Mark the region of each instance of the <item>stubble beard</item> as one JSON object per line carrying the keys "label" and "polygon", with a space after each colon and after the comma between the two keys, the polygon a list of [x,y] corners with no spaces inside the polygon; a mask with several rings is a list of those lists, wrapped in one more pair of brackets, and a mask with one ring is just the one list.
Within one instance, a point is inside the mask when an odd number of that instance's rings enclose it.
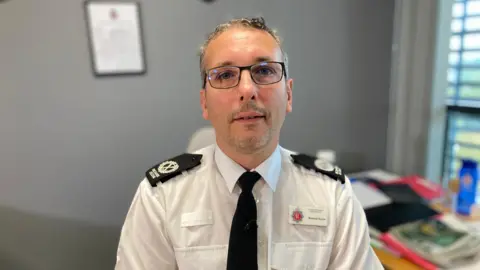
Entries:
{"label": "stubble beard", "polygon": [[[245,137],[245,138],[234,136],[230,136],[229,141],[230,146],[234,147],[237,152],[244,154],[252,154],[257,152],[266,146],[271,141],[272,137],[272,131],[269,127],[264,134],[260,135]],[[253,126],[250,128],[258,128]]]}

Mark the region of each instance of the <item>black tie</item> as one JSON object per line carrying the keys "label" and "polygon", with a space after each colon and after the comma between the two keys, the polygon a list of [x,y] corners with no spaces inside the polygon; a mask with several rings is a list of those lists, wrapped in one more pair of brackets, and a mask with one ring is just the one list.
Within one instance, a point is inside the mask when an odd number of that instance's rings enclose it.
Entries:
{"label": "black tie", "polygon": [[244,172],[237,181],[242,190],[242,191],[239,197],[236,210],[232,222],[229,243],[227,265],[227,270],[258,270],[257,255],[257,212],[255,200],[252,193],[253,186],[262,177],[256,172]]}

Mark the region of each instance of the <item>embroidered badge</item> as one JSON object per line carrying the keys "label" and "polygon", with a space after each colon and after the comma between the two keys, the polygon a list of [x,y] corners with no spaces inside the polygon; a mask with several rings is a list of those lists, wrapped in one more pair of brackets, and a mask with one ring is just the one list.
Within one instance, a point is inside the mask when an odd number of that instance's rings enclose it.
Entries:
{"label": "embroidered badge", "polygon": [[293,210],[292,217],[293,221],[297,222],[301,222],[302,221],[304,216],[303,215],[302,211],[301,211],[297,209],[294,212]]}

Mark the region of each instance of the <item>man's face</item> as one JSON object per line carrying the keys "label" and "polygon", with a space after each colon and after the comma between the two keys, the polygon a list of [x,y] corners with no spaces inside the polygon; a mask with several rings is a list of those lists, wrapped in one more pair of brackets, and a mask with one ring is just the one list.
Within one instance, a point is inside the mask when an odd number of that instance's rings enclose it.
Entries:
{"label": "man's face", "polygon": [[[293,81],[284,77],[278,82],[267,85],[258,85],[253,81],[249,70],[241,70],[241,79],[237,86],[227,89],[219,89],[212,87],[207,80],[205,88],[201,90],[201,103],[204,119],[210,120],[216,132],[217,141],[221,146],[230,147],[243,153],[252,153],[262,149],[267,146],[278,143],[280,131],[287,113],[292,111],[292,87]],[[239,27],[234,27],[221,34],[210,42],[205,51],[204,61],[206,70],[223,66],[247,66],[267,61],[283,62],[283,56],[281,50],[273,37],[266,32],[254,29]]]}

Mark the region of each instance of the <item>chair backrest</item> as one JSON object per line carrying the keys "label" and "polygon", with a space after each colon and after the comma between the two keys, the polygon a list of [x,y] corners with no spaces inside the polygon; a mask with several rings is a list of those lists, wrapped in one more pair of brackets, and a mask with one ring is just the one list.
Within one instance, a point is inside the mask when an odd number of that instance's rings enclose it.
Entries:
{"label": "chair backrest", "polygon": [[187,152],[190,153],[210,145],[215,143],[216,139],[215,131],[214,131],[213,127],[207,126],[209,127],[203,127],[199,129],[194,133],[190,139],[190,141],[187,148]]}

